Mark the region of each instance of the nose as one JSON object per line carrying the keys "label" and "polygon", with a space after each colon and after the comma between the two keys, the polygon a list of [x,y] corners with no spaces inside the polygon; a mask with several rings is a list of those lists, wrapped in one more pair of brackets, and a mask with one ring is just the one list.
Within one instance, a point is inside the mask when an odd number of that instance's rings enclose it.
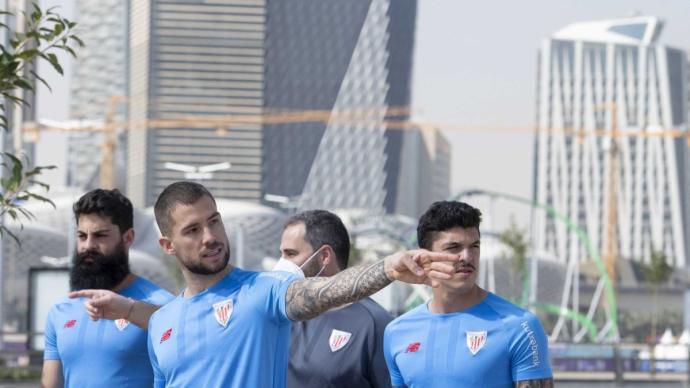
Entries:
{"label": "nose", "polygon": [[202,243],[205,245],[209,245],[213,244],[216,240],[216,239],[210,227],[205,227],[204,229],[203,227]]}
{"label": "nose", "polygon": [[466,262],[470,261],[471,256],[470,251],[471,248],[465,248],[460,251],[460,260],[464,262]]}
{"label": "nose", "polygon": [[96,240],[93,236],[89,236],[87,235],[82,244],[82,251],[88,251],[93,249],[96,248],[97,244],[96,245]]}

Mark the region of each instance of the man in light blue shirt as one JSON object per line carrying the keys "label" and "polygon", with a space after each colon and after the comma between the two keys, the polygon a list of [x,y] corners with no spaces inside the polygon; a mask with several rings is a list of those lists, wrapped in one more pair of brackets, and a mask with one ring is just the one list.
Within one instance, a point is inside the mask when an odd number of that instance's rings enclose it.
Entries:
{"label": "man in light blue shirt", "polygon": [[[205,187],[195,182],[176,182],[165,188],[156,201],[154,211],[161,234],[160,245],[165,252],[177,257],[188,288],[171,303],[155,311],[156,307],[137,302],[131,314],[134,322],[149,329],[149,353],[155,374],[154,386],[159,387],[285,387],[291,322],[310,319],[337,306],[353,302],[372,294],[395,280],[431,284],[438,280],[451,278],[458,255],[421,250],[397,253],[375,263],[352,267],[328,278],[296,279],[295,275],[279,272],[260,273],[241,270],[229,264],[230,252],[229,241],[214,199]],[[93,318],[118,319],[125,315],[130,305],[121,295],[105,290],[86,290],[72,293],[72,297],[88,296],[87,309]]]}
{"label": "man in light blue shirt", "polygon": [[547,338],[539,321],[533,314],[476,285],[476,277],[479,269],[480,241],[479,225],[482,217],[478,209],[461,202],[440,201],[433,204],[421,218],[417,229],[419,246],[432,251],[460,254],[460,264],[451,279],[439,281],[440,285],[432,290],[432,300],[397,318],[387,326],[384,335],[384,352],[393,387],[553,387],[552,374],[549,363]]}
{"label": "man in light blue shirt", "polygon": [[[52,306],[45,327],[45,345],[42,387],[83,387],[106,386],[131,387],[150,387],[153,382],[153,371],[149,361],[146,343],[147,333],[129,321],[127,316],[115,321],[91,321],[85,308],[83,299],[69,299],[65,297]],[[128,250],[134,240],[133,211],[130,201],[117,190],[102,190],[98,189],[85,194],[74,205],[74,212],[77,224],[77,247],[70,272],[70,285],[73,290],[92,288],[102,288],[111,290],[126,298],[133,307],[133,300],[140,300],[150,304],[161,305],[172,299],[172,295],[147,280],[129,273]]]}

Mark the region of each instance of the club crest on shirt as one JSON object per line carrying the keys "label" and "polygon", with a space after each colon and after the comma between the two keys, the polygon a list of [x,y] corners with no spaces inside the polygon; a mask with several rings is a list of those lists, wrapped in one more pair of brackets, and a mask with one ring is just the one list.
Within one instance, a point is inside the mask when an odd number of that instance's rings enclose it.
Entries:
{"label": "club crest on shirt", "polygon": [[350,339],[352,335],[351,333],[334,329],[333,329],[329,339],[329,345],[332,352],[336,352],[346,346]]}
{"label": "club crest on shirt", "polygon": [[123,331],[129,324],[130,323],[128,320],[124,319],[118,319],[114,321],[114,322],[116,326],[119,331]]}
{"label": "club crest on shirt", "polygon": [[468,348],[473,355],[476,355],[484,346],[486,342],[487,338],[487,331],[466,331],[466,341]]}
{"label": "club crest on shirt", "polygon": [[213,304],[214,311],[214,315],[216,320],[221,326],[226,327],[232,314],[233,310],[233,302],[231,298],[227,300],[223,301]]}

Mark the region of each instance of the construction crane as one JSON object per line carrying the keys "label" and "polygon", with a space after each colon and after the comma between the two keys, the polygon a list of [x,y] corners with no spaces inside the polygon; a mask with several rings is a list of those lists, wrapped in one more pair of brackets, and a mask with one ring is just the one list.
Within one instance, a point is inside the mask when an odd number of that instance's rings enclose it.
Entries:
{"label": "construction crane", "polygon": [[[37,141],[42,131],[80,132],[102,132],[104,138],[101,147],[102,151],[100,165],[100,188],[113,188],[115,181],[115,172],[114,157],[117,146],[117,130],[153,130],[171,128],[202,129],[215,128],[217,136],[225,136],[228,130],[239,125],[254,124],[264,125],[315,122],[326,122],[336,124],[367,124],[373,122],[375,117],[377,123],[381,123],[380,117],[396,117],[408,115],[410,111],[409,107],[398,107],[376,108],[366,107],[332,110],[305,110],[301,111],[275,110],[268,109],[264,114],[254,115],[210,116],[190,116],[173,119],[155,119],[139,121],[126,121],[116,122],[114,118],[118,105],[126,100],[126,96],[111,96],[108,100],[104,122],[96,121],[63,124],[49,121],[33,122],[27,122],[23,128],[24,134],[33,141]],[[412,128],[415,124],[401,120],[389,123],[399,129]],[[388,122],[383,121],[384,125],[388,126]]]}
{"label": "construction crane", "polygon": [[607,203],[608,212],[605,237],[604,242],[604,250],[603,261],[614,289],[616,291],[617,267],[619,254],[618,233],[618,203],[617,196],[619,189],[619,167],[620,151],[618,142],[619,134],[617,119],[617,106],[614,101],[607,106],[610,110],[612,123],[611,132],[609,137],[608,162],[609,168],[608,172]]}
{"label": "construction crane", "polygon": [[[264,114],[216,116],[190,116],[164,120],[160,119],[114,122],[114,115],[118,104],[126,100],[125,96],[114,96],[109,99],[104,122],[89,122],[84,124],[60,125],[53,123],[28,122],[24,126],[24,133],[30,138],[36,140],[42,131],[91,132],[104,132],[104,140],[102,146],[101,170],[100,183],[102,187],[114,187],[114,154],[117,147],[117,130],[153,130],[171,128],[204,129],[215,128],[217,136],[223,136],[234,127],[247,124],[261,124],[265,125],[316,122],[325,122],[335,124],[364,125],[370,124],[374,119],[387,129],[398,130],[425,129],[433,128],[449,131],[467,131],[536,132],[535,128],[519,127],[505,127],[461,124],[444,122],[427,122],[393,119],[388,118],[410,115],[410,107],[399,107],[377,108],[364,107],[336,110],[266,110]],[[654,137],[658,136],[685,137],[690,147],[690,132],[679,130],[667,130],[651,132],[639,131],[619,132],[614,120],[615,137]],[[590,131],[579,129],[562,129],[562,133],[581,139],[589,135],[610,137],[613,133],[602,129]],[[614,164],[619,163],[617,141],[613,140],[609,160]],[[610,246],[617,246],[616,241],[610,239]],[[387,117],[383,121],[379,120],[382,113]],[[617,175],[608,181],[611,183],[617,179]],[[609,190],[609,195],[615,195],[615,190]],[[615,206],[617,201],[610,202]]]}

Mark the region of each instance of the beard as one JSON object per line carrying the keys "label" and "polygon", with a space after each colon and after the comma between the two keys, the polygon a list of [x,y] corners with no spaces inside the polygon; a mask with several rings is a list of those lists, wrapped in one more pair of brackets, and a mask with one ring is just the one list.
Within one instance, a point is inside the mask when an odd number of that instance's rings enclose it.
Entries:
{"label": "beard", "polygon": [[[73,265],[70,271],[70,286],[71,290],[93,289],[104,289],[111,290],[124,280],[130,272],[128,260],[128,255],[123,242],[119,242],[112,254],[105,255],[95,250],[90,250],[79,253],[75,253],[73,260]],[[87,258],[92,260],[87,262]]]}
{"label": "beard", "polygon": [[211,266],[204,266],[201,260],[197,263],[192,263],[188,261],[180,260],[180,263],[188,270],[192,273],[199,275],[212,275],[216,274],[220,272],[226,268],[229,262],[230,255],[230,251],[228,247],[226,250],[222,260],[217,265]]}
{"label": "beard", "polygon": [[321,253],[317,253],[316,256],[312,257],[310,261],[302,268],[302,270],[304,274],[307,278],[316,276],[321,270],[321,266],[318,260]]}

